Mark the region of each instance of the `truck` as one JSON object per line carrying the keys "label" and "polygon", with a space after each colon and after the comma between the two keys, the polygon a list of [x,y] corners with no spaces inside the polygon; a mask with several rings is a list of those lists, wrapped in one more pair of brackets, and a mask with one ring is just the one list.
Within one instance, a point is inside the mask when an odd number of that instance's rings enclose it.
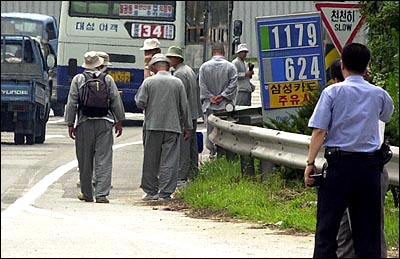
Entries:
{"label": "truck", "polygon": [[[57,18],[54,16],[36,13],[8,12],[10,13],[1,13],[1,35],[9,35],[22,34],[34,37],[45,43],[43,46],[46,46],[46,54],[48,53],[53,54],[56,58],[58,47],[58,36],[59,34]],[[54,116],[64,116],[64,104],[57,102],[57,92],[56,88],[57,86],[56,63],[55,68],[49,71],[49,81],[51,93],[50,101]]]}
{"label": "truck", "polygon": [[1,132],[14,132],[14,144],[19,145],[26,143],[29,145],[36,143],[44,143],[46,134],[46,125],[49,118],[50,108],[50,87],[48,79],[48,71],[54,67],[56,57],[52,54],[47,54],[45,59],[45,45],[38,39],[28,35],[1,35]]}

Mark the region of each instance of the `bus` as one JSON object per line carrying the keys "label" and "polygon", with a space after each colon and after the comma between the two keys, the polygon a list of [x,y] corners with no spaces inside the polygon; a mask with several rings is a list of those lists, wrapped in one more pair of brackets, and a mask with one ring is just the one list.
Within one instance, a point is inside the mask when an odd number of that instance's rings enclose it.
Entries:
{"label": "bus", "polygon": [[112,65],[108,68],[107,73],[113,77],[120,92],[124,106],[126,112],[139,113],[143,112],[135,105],[134,97],[143,80],[144,52],[140,50],[146,38],[156,38],[160,41],[162,53],[166,53],[169,46],[181,46],[185,51],[185,63],[197,71],[203,62],[211,58],[209,45],[215,42],[223,42],[229,50],[231,41],[229,32],[233,1],[62,1],[59,28],[59,40],[57,60],[57,101],[64,105],[67,101],[71,80],[78,73],[83,72],[84,53],[88,51],[103,51],[109,54]]}

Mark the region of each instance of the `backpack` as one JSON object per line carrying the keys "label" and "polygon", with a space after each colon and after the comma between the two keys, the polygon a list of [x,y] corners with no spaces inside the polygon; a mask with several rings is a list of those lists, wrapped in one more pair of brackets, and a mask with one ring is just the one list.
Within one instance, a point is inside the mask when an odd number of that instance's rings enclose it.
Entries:
{"label": "backpack", "polygon": [[90,117],[102,117],[107,115],[110,108],[109,93],[108,85],[105,80],[107,73],[102,73],[96,78],[95,74],[84,72],[85,82],[82,91],[81,97],[79,101],[79,107],[81,110],[83,115]]}

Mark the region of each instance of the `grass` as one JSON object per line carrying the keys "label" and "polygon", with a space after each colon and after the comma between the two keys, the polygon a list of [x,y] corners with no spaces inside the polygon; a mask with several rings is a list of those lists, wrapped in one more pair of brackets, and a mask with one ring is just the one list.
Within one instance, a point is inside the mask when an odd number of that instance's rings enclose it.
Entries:
{"label": "grass", "polygon": [[[268,175],[266,181],[261,181],[261,176],[258,175],[252,178],[243,178],[240,171],[240,161],[229,161],[223,158],[219,158],[214,160],[206,162],[200,168],[199,176],[186,188],[180,190],[178,196],[182,197],[192,208],[195,211],[202,211],[206,210],[212,213],[228,216],[232,218],[252,221],[267,225],[274,225],[286,230],[290,229],[300,232],[315,233],[316,219],[316,203],[317,197],[315,188],[304,188],[303,182],[298,180],[286,181],[281,178],[279,173],[272,173]],[[385,204],[385,231],[388,247],[396,247],[398,250],[399,220],[399,208],[394,208],[393,197],[389,191]]]}

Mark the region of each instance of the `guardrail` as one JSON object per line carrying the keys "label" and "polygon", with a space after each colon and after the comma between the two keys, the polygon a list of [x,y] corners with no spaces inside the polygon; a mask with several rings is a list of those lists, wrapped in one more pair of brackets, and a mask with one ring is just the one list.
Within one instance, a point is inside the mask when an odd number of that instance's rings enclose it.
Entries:
{"label": "guardrail", "polygon": [[[248,156],[298,169],[304,169],[307,158],[309,145],[311,136],[269,129],[255,126],[243,125],[228,121],[211,114],[208,118],[208,122],[215,128],[210,135],[210,141],[225,149],[241,155]],[[389,182],[394,185],[399,186],[399,147],[391,146],[393,153],[393,157],[386,166],[389,173]],[[321,148],[315,161],[318,170],[321,171],[325,161],[323,148]]]}

